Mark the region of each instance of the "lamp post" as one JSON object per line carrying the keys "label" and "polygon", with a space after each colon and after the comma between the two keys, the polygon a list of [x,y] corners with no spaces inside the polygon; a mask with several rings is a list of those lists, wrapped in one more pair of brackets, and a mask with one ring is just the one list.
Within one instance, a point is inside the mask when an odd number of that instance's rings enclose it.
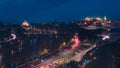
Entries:
{"label": "lamp post", "polygon": [[2,55],[0,53],[0,67],[2,64]]}

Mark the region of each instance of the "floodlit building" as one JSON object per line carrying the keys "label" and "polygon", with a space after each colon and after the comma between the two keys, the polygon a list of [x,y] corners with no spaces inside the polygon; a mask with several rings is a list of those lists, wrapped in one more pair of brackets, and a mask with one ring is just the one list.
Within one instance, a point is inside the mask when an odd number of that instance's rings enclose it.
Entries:
{"label": "floodlit building", "polygon": [[97,21],[101,21],[103,20],[99,17],[97,17],[96,19]]}
{"label": "floodlit building", "polygon": [[107,19],[106,15],[105,17],[104,15],[104,21],[108,20]]}
{"label": "floodlit building", "polygon": [[27,27],[30,26],[28,22],[25,20],[24,21],[22,24],[23,27]]}
{"label": "floodlit building", "polygon": [[86,16],[85,21],[92,21],[93,19],[94,18],[87,17]]}
{"label": "floodlit building", "polygon": [[25,29],[28,30],[32,27],[31,26],[26,20],[24,20],[21,26]]}

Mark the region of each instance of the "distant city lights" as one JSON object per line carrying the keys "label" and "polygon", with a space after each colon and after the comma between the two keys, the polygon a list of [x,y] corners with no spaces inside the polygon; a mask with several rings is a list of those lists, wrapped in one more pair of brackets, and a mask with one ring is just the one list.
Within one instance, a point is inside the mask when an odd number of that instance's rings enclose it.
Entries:
{"label": "distant city lights", "polygon": [[105,15],[103,19],[99,17],[94,18],[90,17],[86,17],[85,20],[86,21],[91,21],[95,20],[100,21],[105,20],[106,22],[107,19]]}

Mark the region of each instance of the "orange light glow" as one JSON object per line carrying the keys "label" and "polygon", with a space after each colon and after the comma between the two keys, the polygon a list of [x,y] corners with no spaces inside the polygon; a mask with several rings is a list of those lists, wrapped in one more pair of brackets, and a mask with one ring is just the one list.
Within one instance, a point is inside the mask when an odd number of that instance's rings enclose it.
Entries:
{"label": "orange light glow", "polygon": [[89,17],[86,17],[85,20],[88,21],[92,21],[93,19]]}
{"label": "orange light glow", "polygon": [[25,20],[22,24],[22,26],[27,27],[29,26],[29,23],[26,21]]}
{"label": "orange light glow", "polygon": [[100,21],[103,20],[99,17],[97,17],[96,20]]}

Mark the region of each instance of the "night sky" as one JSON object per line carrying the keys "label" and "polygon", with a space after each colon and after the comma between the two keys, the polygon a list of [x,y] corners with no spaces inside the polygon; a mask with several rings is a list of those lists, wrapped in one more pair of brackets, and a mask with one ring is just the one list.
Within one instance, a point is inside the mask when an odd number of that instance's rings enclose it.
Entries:
{"label": "night sky", "polygon": [[29,22],[35,22],[52,21],[70,21],[83,20],[86,16],[93,17],[100,17],[107,16],[108,19],[119,19],[120,21],[120,0],[0,0],[0,20],[5,21],[3,22],[20,23],[25,20],[27,20]]}

